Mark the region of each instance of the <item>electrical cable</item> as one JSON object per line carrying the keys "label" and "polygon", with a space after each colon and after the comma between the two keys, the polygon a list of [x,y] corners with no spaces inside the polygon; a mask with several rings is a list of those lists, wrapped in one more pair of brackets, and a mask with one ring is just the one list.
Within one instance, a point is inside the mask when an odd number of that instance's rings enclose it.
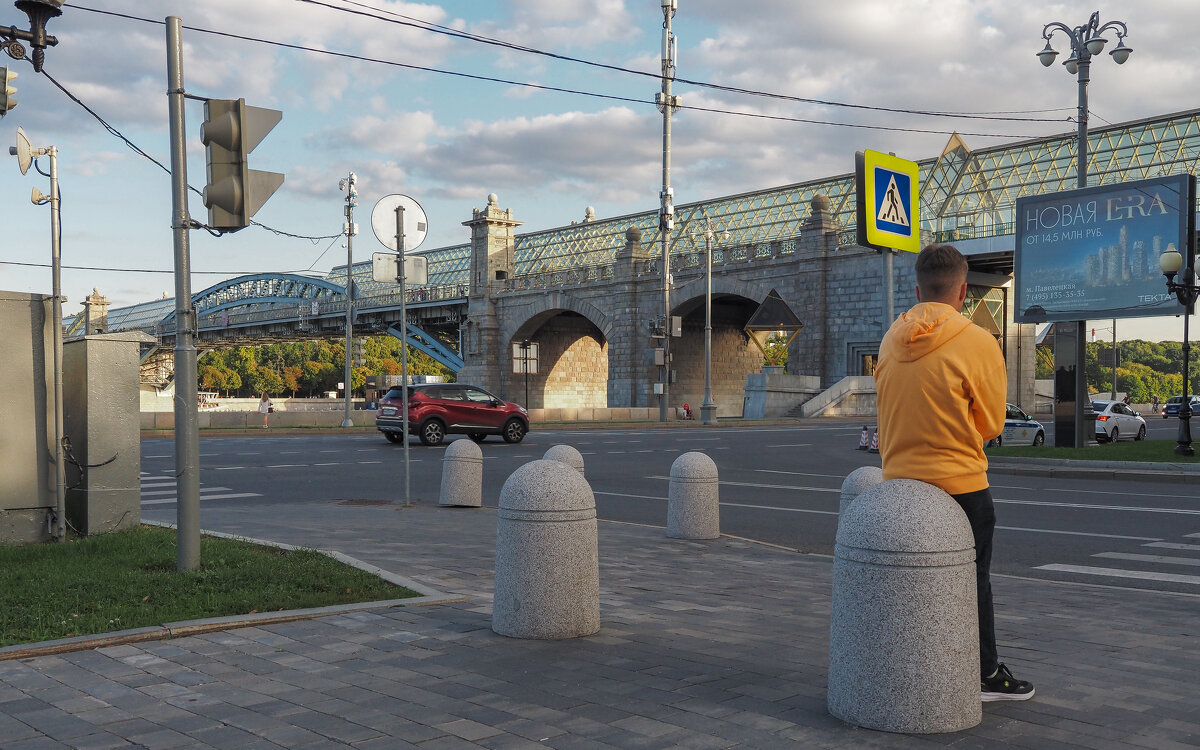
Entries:
{"label": "electrical cable", "polygon": [[[321,0],[296,0],[300,2],[315,5],[339,12],[362,16],[385,22],[406,26],[461,39],[604,69],[655,79],[661,78],[661,73],[652,73],[555,53],[451,28],[384,9],[375,8],[353,0],[341,0],[346,4],[393,16],[401,20],[387,18],[362,11],[336,6]],[[1045,110],[983,113],[920,110],[884,107],[802,97],[731,86],[703,81],[674,77],[673,82],[733,93],[818,105],[927,116],[973,119],[988,119],[1008,121],[1061,122],[1062,119],[1017,117],[1002,117],[997,115],[1038,113],[1048,111],[1063,111],[1064,107]]]}
{"label": "electrical cable", "polygon": [[[103,126],[108,132],[122,141],[136,153],[151,161],[170,176],[172,170],[143,150],[106,121],[102,117],[75,95],[43,68],[41,74],[71,100],[79,105]],[[290,233],[267,226],[251,219],[250,223],[279,235],[299,239],[306,239],[314,243],[341,235],[309,236]],[[188,189],[198,195],[202,195],[202,191],[188,184]],[[197,222],[198,228],[208,229],[210,233],[214,231],[211,227]]]}
{"label": "electrical cable", "polygon": [[[629,103],[658,106],[654,100],[587,91],[436,68],[283,42],[185,25],[184,29],[194,32],[345,59],[473,80]],[[1025,134],[964,132],[955,130],[912,129],[780,116],[680,105],[680,108],[713,113],[798,123],[899,132],[912,132],[990,138],[1031,138],[1036,136]],[[163,26],[165,22],[131,15],[78,6],[73,7],[101,14]],[[910,114],[922,114],[934,116],[938,113],[913,110],[882,110]],[[676,78],[676,82],[694,84],[696,83]],[[852,105],[857,108],[872,109],[866,105]],[[811,103],[827,103],[817,100],[807,100]],[[1062,122],[1059,120],[1035,120],[1047,122]]]}

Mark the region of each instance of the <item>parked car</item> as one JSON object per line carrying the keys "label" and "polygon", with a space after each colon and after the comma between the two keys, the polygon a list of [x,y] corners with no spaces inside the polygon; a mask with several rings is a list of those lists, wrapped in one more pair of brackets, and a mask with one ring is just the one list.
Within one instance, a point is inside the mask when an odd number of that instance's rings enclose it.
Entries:
{"label": "parked car", "polygon": [[1123,435],[1131,435],[1136,440],[1142,440],[1146,438],[1147,426],[1143,417],[1122,401],[1097,400],[1092,402],[1092,408],[1096,416],[1096,426],[1095,431],[1096,439],[1101,442],[1116,442]]}
{"label": "parked car", "polygon": [[1045,441],[1045,431],[1043,425],[1016,405],[1012,404],[1006,404],[1006,410],[1005,425],[1001,435],[988,442],[987,446],[1016,445],[1025,445],[1042,446]]}
{"label": "parked car", "polygon": [[[464,383],[415,385],[409,387],[409,432],[417,435],[424,445],[431,446],[441,444],[447,434],[466,434],[476,442],[481,442],[489,435],[501,435],[507,443],[520,443],[529,429],[528,411],[519,404],[507,402],[480,388]],[[388,391],[379,403],[376,413],[376,426],[390,442],[399,442],[404,439],[403,424],[403,391],[399,386]]]}
{"label": "parked car", "polygon": [[[1164,419],[1171,417],[1178,418],[1180,409],[1183,402],[1183,395],[1170,397],[1162,407],[1161,412]],[[1189,398],[1191,405],[1191,409],[1194,414],[1200,414],[1200,395],[1191,395]]]}

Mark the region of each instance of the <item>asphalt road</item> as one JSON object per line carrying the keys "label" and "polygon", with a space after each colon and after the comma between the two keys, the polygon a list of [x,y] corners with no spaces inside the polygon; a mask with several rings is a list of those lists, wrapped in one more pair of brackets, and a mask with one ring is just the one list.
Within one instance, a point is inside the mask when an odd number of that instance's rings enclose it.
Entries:
{"label": "asphalt road", "polygon": [[[795,426],[742,426],[534,431],[519,445],[508,445],[493,436],[484,443],[483,504],[495,507],[504,481],[520,464],[540,458],[552,444],[570,444],[582,453],[601,518],[665,526],[670,465],[682,452],[699,451],[711,456],[719,470],[722,532],[821,554],[833,554],[841,480],[854,468],[879,462],[878,456],[856,450],[862,424],[815,419]],[[1200,592],[1200,483],[1045,478],[992,470],[991,480],[999,517],[993,571],[1004,574],[1169,591]],[[403,446],[388,443],[379,434],[267,434],[237,437],[206,437],[201,440],[201,523],[246,504],[269,504],[288,514],[303,513],[306,505],[345,502],[404,502]],[[173,442],[166,439],[143,440],[143,513],[146,518],[174,521]],[[444,447],[426,448],[414,440],[411,447],[411,501],[437,504]],[[1147,419],[1151,439],[1174,439],[1176,420]],[[1119,456],[1123,444],[1096,448]]]}

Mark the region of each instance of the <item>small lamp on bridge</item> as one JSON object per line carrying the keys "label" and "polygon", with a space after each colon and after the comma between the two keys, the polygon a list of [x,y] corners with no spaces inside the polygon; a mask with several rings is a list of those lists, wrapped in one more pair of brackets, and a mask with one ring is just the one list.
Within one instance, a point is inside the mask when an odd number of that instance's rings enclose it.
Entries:
{"label": "small lamp on bridge", "polygon": [[[1189,333],[1189,319],[1194,310],[1194,305],[1200,293],[1200,286],[1197,286],[1193,259],[1184,268],[1182,255],[1171,243],[1160,257],[1160,268],[1166,278],[1167,291],[1174,295],[1184,307],[1184,329],[1182,347],[1183,369],[1182,373],[1183,379],[1182,399],[1179,410],[1179,426],[1175,454],[1182,456],[1194,456],[1190,429],[1190,419],[1192,415],[1191,400],[1189,393],[1189,358],[1190,354]],[[1182,269],[1183,273],[1180,281],[1174,280]]]}

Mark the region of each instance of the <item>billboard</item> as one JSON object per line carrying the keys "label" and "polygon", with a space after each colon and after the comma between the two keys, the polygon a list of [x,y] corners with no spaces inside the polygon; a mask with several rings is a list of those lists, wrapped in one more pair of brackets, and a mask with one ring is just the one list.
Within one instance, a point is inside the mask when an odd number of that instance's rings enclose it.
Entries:
{"label": "billboard", "polygon": [[1184,174],[1017,199],[1015,207],[1014,301],[1016,322],[1071,321],[1106,318],[1127,318],[1182,314],[1182,306],[1167,292],[1158,257],[1172,245],[1184,255],[1185,266],[1190,264],[1195,205],[1195,184],[1193,176]]}

